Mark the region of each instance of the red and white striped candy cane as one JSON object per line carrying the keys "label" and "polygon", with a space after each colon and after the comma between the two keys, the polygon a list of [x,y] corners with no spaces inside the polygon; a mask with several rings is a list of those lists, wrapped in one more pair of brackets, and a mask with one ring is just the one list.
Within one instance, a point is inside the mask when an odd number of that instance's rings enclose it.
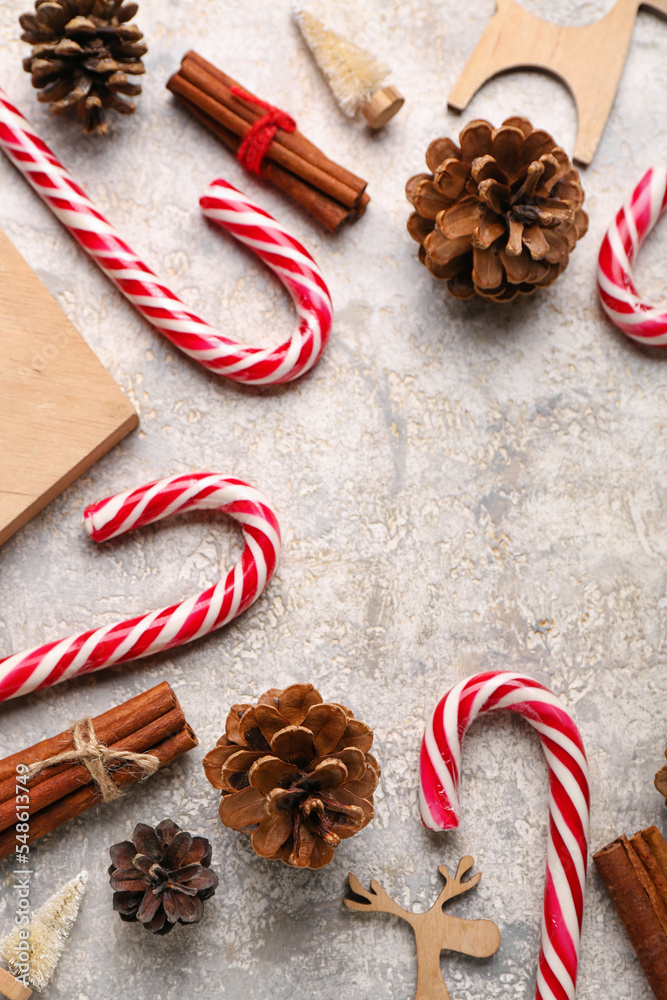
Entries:
{"label": "red and white striped candy cane", "polygon": [[570,715],[552,692],[526,675],[507,672],[489,672],[475,675],[453,687],[438,705],[426,729],[420,756],[420,798],[422,821],[428,828],[438,830],[455,828],[459,821],[458,793],[461,769],[461,745],[468,727],[482,713],[505,709],[519,714],[538,731],[549,767],[550,809],[547,855],[546,884],[536,988],[536,1000],[573,1000],[575,994],[587,861],[590,807],[587,761],[581,737]]}
{"label": "red and white striped candy cane", "polygon": [[272,577],[280,549],[280,531],[275,511],[265,498],[249,484],[217,474],[190,474],[163,479],[101,501],[87,508],[84,514],[84,528],[93,540],[102,542],[185,510],[218,510],[228,515],[241,526],[245,544],[241,557],[223,580],[183,602],[138,617],[71,636],[0,660],[0,701],[20,696],[116,664],[149,656],[192,641],[221,627],[242,613],[259,597]]}
{"label": "red and white striped candy cane", "polygon": [[0,147],[64,226],[126,297],[153,326],[183,352],[217,374],[236,381],[254,385],[276,384],[293,380],[308,371],[322,354],[330,333],[333,313],[330,295],[320,269],[307,250],[274,219],[224,180],[215,180],[200,201],[204,214],[250,248],[279,278],[293,297],[298,317],[297,327],[290,339],[275,349],[245,346],[217,331],[189,309],[139,258],[96,207],[0,88]]}
{"label": "red and white striped candy cane", "polygon": [[654,166],[648,170],[635,189],[629,201],[619,211],[603,240],[598,260],[598,290],[603,307],[611,320],[633,340],[653,346],[667,345],[667,305],[655,307],[643,301],[636,290],[633,272],[634,261],[645,239],[667,208],[667,168]]}

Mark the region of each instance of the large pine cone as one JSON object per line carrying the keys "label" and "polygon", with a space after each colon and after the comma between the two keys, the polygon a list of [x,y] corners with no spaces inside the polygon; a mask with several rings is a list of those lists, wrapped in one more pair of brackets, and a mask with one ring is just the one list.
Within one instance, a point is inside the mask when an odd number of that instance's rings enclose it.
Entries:
{"label": "large pine cone", "polygon": [[332,860],[336,846],[365,827],[374,816],[373,797],[380,775],[380,766],[370,752],[374,732],[342,704],[326,704],[311,684],[296,684],[283,690],[273,689],[262,695],[256,705],[234,704],[226,720],[226,732],[204,759],[204,769],[211,784],[223,792],[219,812],[224,826],[250,834],[253,848],[260,856],[302,868],[322,868]]}
{"label": "large pine cone", "polygon": [[436,139],[427,149],[426,162],[432,173],[416,175],[407,183],[406,194],[415,209],[408,222],[408,231],[420,245],[419,258],[437,278],[446,280],[448,289],[456,298],[468,298],[476,293],[484,298],[505,301],[551,284],[567,266],[570,253],[588,228],[588,217],[581,207],[585,198],[578,172],[573,168],[567,155],[544,130],[535,130],[526,118],[509,117],[498,130],[485,120],[471,121],[459,134],[460,147],[448,138]]}
{"label": "large pine cone", "polygon": [[[659,793],[665,797],[665,804],[667,807],[667,766],[663,766],[655,775],[654,784]],[[667,758],[667,750],[665,750],[665,755]]]}
{"label": "large pine cone", "polygon": [[148,930],[161,935],[168,933],[176,923],[187,924],[198,922],[203,915],[203,902],[214,894],[218,884],[218,877],[210,867],[212,851],[208,839],[181,831],[172,820],[164,820],[154,829],[146,824],[136,824],[131,841],[124,841],[109,848],[112,864],[109,869],[110,883],[114,890],[113,907],[124,921],[139,921]]}
{"label": "large pine cone", "polygon": [[145,72],[141,58],[147,51],[141,31],[134,25],[128,24],[138,10],[137,3],[125,3],[121,0],[36,0],[35,13],[21,15],[22,39],[33,46],[31,56],[24,60],[24,69],[31,74],[33,86],[41,91],[38,97],[39,102],[50,103],[53,112],[59,115],[74,107],[86,134],[107,134],[108,126],[103,116],[103,109],[109,108],[126,115],[134,112],[137,106],[131,101],[125,101],[120,95],[137,96],[142,88],[128,80],[128,75],[135,76]]}

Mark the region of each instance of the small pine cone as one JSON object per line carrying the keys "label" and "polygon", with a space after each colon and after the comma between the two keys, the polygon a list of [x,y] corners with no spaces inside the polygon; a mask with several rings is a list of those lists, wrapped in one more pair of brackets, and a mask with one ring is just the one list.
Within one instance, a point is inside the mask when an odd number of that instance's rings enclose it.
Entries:
{"label": "small pine cone", "polygon": [[172,820],[164,820],[155,828],[140,823],[135,827],[131,841],[124,841],[109,848],[112,864],[109,869],[110,883],[114,890],[113,909],[127,922],[140,921],[148,931],[161,935],[168,934],[176,923],[189,924],[198,922],[203,916],[203,902],[214,894],[218,884],[218,877],[210,867],[212,849],[207,839],[181,831]]}
{"label": "small pine cone", "polygon": [[139,5],[118,0],[36,0],[34,13],[23,14],[19,19],[23,30],[22,39],[32,45],[31,55],[23,61],[24,69],[31,74],[33,86],[40,91],[38,101],[51,104],[52,113],[62,114],[74,108],[86,134],[107,134],[108,125],[104,118],[104,110],[109,108],[126,115],[134,113],[136,105],[120,95],[134,97],[141,93],[141,87],[127,78],[145,73],[141,58],[147,52],[142,33],[136,26],[128,23],[136,14]]}
{"label": "small pine cone", "polygon": [[283,690],[273,689],[261,696],[256,705],[234,704],[226,720],[226,732],[202,761],[209,783],[223,792],[219,811],[223,825],[249,834],[256,854],[300,868],[322,868],[332,860],[336,846],[365,827],[374,816],[373,795],[379,780],[380,766],[370,752],[374,732],[342,704],[326,704],[311,684],[296,684]]}
{"label": "small pine cone", "polygon": [[570,253],[587,230],[588,218],[582,208],[584,195],[578,172],[573,168],[568,157],[547,132],[535,129],[526,118],[510,117],[496,130],[485,120],[471,121],[459,134],[460,147],[448,138],[436,139],[427,149],[426,162],[431,173],[412,176],[405,191],[415,210],[408,222],[409,234],[420,244],[419,258],[436,278],[444,279],[451,294],[463,300],[476,294],[495,301],[506,301],[551,284],[567,266]]}

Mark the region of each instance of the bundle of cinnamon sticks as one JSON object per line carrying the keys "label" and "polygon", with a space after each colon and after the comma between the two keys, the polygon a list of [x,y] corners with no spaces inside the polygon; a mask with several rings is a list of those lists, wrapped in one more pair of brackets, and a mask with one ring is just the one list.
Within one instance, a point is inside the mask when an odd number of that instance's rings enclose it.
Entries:
{"label": "bundle of cinnamon sticks", "polygon": [[643,968],[652,990],[658,1000],[667,1000],[667,843],[654,825],[628,838],[624,835],[594,854],[594,862]]}
{"label": "bundle of cinnamon sticks", "polygon": [[[371,199],[366,193],[367,182],[330,160],[297,130],[290,132],[278,129],[261,169],[261,174],[290,196],[333,233],[346,220],[360,218]],[[239,88],[237,82],[196,53],[191,51],[184,56],[180,70],[169,79],[167,87],[205,126],[236,154],[252,126],[266,114],[261,107],[234,94],[232,88]],[[252,97],[245,88],[240,88]]]}
{"label": "bundle of cinnamon sticks", "polygon": [[[92,720],[96,739],[112,750],[152,755],[158,759],[160,769],[166,767],[199,743],[185,719],[177,698],[168,683],[165,682]],[[97,804],[102,797],[87,768],[79,763],[65,763],[45,768],[28,782],[29,806],[23,807],[30,813],[29,828],[29,842],[35,841]],[[73,748],[73,731],[69,730],[0,761],[0,860],[16,851],[17,785],[17,765],[46,761]],[[145,772],[135,764],[119,760],[116,767],[112,760],[106,769],[116,785],[122,787],[136,782],[145,776]]]}

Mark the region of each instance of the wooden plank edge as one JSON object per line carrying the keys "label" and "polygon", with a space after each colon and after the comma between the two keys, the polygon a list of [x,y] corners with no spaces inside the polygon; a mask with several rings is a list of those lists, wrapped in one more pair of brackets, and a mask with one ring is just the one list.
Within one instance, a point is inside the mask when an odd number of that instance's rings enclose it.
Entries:
{"label": "wooden plank edge", "polygon": [[30,520],[124,438],[139,425],[139,415],[133,411],[122,424],[66,473],[54,484],[0,531],[0,546],[8,540]]}

